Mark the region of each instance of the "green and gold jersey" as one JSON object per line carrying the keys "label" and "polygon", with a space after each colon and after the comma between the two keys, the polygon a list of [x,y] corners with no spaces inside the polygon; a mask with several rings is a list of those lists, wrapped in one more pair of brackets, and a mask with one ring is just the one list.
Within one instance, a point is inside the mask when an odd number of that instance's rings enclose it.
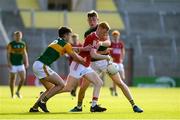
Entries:
{"label": "green and gold jersey", "polygon": [[61,56],[65,54],[65,53],[70,54],[74,51],[73,50],[71,44],[70,44],[63,39],[59,38],[55,40],[54,40],[42,54],[37,60],[42,62],[43,63],[47,65],[50,65],[55,61]]}
{"label": "green and gold jersey", "polygon": [[15,41],[15,40],[11,42],[7,45],[7,49],[9,56],[10,54],[9,58],[10,56],[9,60],[10,58],[10,63],[13,65],[22,65],[23,63],[23,56],[25,49],[26,51],[26,46],[25,42],[21,41]]}

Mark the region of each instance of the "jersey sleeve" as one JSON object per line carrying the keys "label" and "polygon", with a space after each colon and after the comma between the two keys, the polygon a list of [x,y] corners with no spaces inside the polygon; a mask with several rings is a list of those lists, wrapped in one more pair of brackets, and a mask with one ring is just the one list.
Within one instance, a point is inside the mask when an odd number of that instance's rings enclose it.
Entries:
{"label": "jersey sleeve", "polygon": [[121,40],[120,42],[122,46],[122,48],[121,49],[125,47],[125,45],[123,41]]}
{"label": "jersey sleeve", "polygon": [[69,54],[73,53],[72,45],[68,43],[65,45],[65,50],[67,54]]}

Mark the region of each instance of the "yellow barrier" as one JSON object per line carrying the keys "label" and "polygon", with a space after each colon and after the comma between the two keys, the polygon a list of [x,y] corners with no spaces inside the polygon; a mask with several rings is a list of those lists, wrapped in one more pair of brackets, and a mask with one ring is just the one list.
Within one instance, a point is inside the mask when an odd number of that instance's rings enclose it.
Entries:
{"label": "yellow barrier", "polygon": [[97,10],[100,11],[117,11],[117,9],[115,5],[113,0],[97,0],[96,5]]}
{"label": "yellow barrier", "polygon": [[[50,29],[56,29],[60,27],[60,26],[64,26],[64,23],[67,23],[68,26],[72,28],[73,32],[74,32],[80,35],[80,39],[83,39],[84,33],[88,28],[87,18],[86,16],[86,12],[67,12],[67,21],[64,21],[64,12],[58,12],[40,11],[35,11],[34,14],[34,26],[35,28]],[[107,21],[112,29],[117,29],[124,30],[124,24],[122,19],[118,13],[99,13],[100,21]],[[21,11],[21,16],[25,27],[30,28],[32,23],[31,12],[29,11]]]}
{"label": "yellow barrier", "polygon": [[36,10],[40,9],[38,2],[38,0],[16,0],[17,5],[19,9],[32,9]]}

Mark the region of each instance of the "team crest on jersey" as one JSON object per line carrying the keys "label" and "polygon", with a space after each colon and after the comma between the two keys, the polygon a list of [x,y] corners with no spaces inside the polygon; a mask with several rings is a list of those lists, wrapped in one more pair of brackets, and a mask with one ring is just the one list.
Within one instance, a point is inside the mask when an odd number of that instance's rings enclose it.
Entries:
{"label": "team crest on jersey", "polygon": [[57,44],[58,42],[58,40],[54,40],[50,45]]}

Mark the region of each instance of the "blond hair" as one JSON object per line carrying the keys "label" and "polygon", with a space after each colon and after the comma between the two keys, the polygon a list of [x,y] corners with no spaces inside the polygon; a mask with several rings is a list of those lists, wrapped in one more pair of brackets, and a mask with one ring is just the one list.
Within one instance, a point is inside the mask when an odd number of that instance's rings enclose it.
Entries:
{"label": "blond hair", "polygon": [[101,22],[100,22],[98,26],[102,28],[107,30],[108,32],[110,29],[110,28],[109,24],[105,21]]}
{"label": "blond hair", "polygon": [[119,36],[120,34],[121,33],[117,30],[115,30],[112,32],[112,36]]}

